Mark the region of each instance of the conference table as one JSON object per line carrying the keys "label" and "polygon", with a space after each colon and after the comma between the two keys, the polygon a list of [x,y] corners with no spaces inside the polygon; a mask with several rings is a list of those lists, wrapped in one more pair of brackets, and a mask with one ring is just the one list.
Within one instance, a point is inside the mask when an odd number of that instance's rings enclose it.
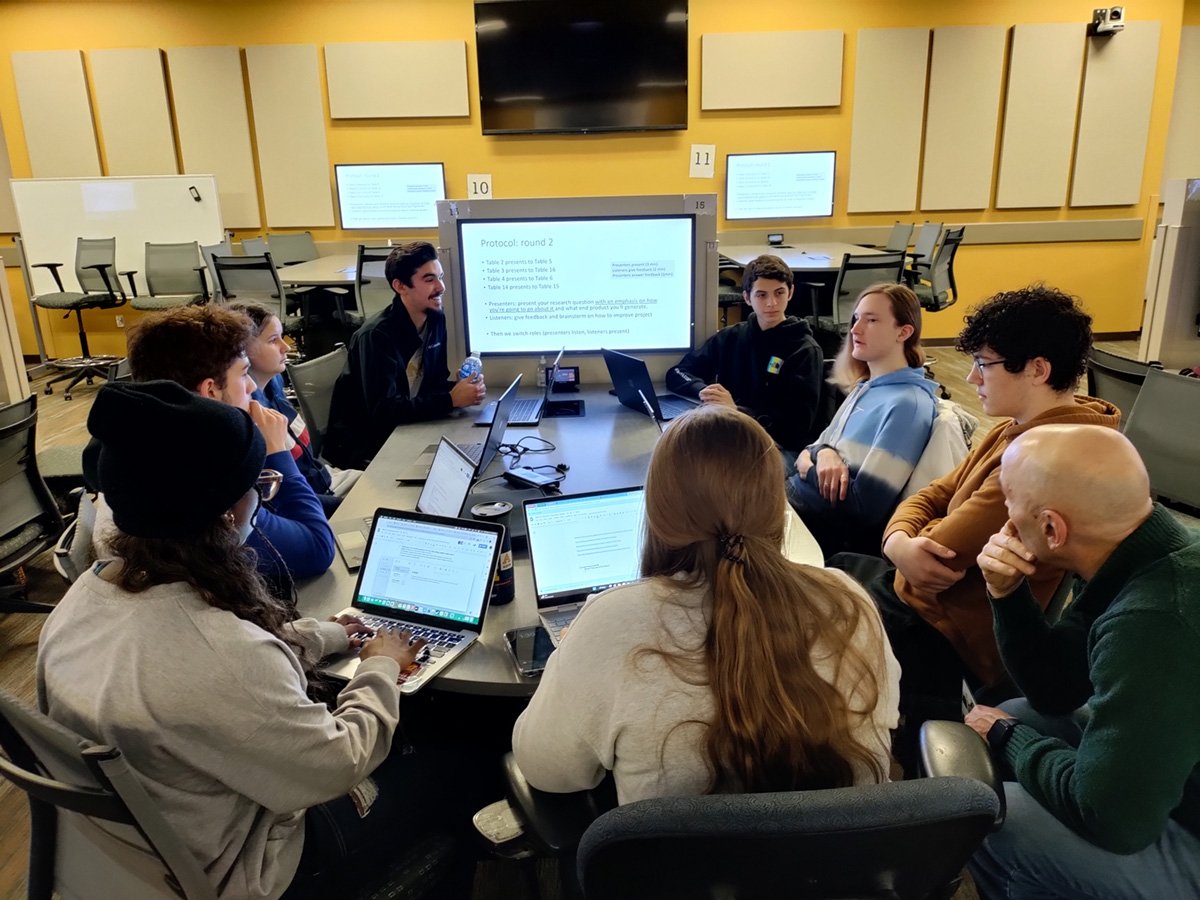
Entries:
{"label": "conference table", "polygon": [[721,242],[718,247],[720,255],[732,260],[740,265],[746,265],[758,256],[767,254],[779,257],[793,270],[802,273],[837,272],[841,266],[842,259],[845,254],[860,255],[876,255],[886,252],[875,248],[839,242],[806,242],[794,245],[738,245]]}
{"label": "conference table", "polygon": [[[602,386],[584,386],[579,393],[564,396],[585,401],[584,417],[543,418],[540,426],[507,428],[504,443],[516,443],[526,436],[538,436],[553,443],[554,451],[524,455],[521,465],[567,464],[570,468],[560,487],[564,494],[642,485],[660,431],[650,417],[624,407]],[[473,426],[479,408],[456,411],[444,420],[398,426],[345,499],[329,524],[336,535],[363,526],[378,508],[414,509],[421,485],[397,483],[396,476],[427,446],[444,434],[459,443],[481,440],[485,430]],[[538,624],[529,559],[523,540],[514,540],[515,599],[510,604],[488,608],[480,640],[432,683],[431,689],[500,696],[530,696],[538,681],[518,676],[504,648],[503,635],[509,629]],[[301,614],[328,618],[351,604],[358,572],[350,572],[339,553],[327,572],[298,586]],[[498,455],[466,501],[465,510],[484,500],[506,499],[514,504],[513,517],[521,516],[521,500],[542,495],[537,489],[516,489],[497,477],[507,465],[506,458]],[[817,543],[790,511],[786,554],[794,560],[820,566],[824,562]],[[538,396],[541,389],[521,390],[521,396]]]}
{"label": "conference table", "polygon": [[277,268],[281,283],[288,286],[301,286],[350,287],[354,284],[357,261],[357,253],[339,253],[320,257],[316,259]]}

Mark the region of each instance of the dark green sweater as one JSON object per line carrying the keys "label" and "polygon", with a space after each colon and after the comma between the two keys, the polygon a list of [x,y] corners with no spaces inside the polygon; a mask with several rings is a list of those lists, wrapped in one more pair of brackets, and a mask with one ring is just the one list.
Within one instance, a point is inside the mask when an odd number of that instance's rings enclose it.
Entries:
{"label": "dark green sweater", "polygon": [[1065,714],[1087,703],[1092,716],[1077,749],[1022,724],[1015,729],[1004,752],[1021,785],[1059,820],[1089,841],[1109,851],[1128,854],[1149,846],[1161,835],[1169,816],[1200,836],[1200,534],[1182,527],[1163,507],[1156,505],[1150,517],[1116,548],[1056,625],[1050,626],[1026,586],[992,604],[997,638],[1005,666],[1035,709],[1046,714]]}

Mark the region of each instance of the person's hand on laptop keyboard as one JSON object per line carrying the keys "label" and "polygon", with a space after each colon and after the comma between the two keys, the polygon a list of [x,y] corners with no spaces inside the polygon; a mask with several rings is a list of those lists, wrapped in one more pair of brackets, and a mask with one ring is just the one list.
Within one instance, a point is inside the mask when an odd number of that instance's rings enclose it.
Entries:
{"label": "person's hand on laptop keyboard", "polygon": [[356,616],[345,614],[334,617],[330,619],[343,626],[349,638],[351,650],[356,650],[362,647],[365,640],[369,639],[374,633],[372,629]]}
{"label": "person's hand on laptop keyboard", "polygon": [[426,644],[425,639],[419,638],[413,642],[411,632],[380,629],[373,638],[363,642],[360,659],[365,660],[375,656],[385,656],[396,660],[403,672],[415,664]]}

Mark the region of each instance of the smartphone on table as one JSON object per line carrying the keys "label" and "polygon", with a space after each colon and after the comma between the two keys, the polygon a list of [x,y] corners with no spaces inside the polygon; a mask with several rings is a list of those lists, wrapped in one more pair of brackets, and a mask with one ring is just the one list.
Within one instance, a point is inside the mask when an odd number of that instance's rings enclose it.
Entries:
{"label": "smartphone on table", "polygon": [[508,630],[505,634],[505,645],[519,674],[525,677],[537,677],[544,671],[548,659],[554,648],[549,635],[541,625]]}

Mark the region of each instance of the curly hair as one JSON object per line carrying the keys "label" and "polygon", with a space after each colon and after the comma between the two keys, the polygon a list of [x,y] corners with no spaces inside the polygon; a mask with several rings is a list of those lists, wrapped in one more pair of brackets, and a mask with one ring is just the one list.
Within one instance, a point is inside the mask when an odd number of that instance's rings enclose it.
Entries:
{"label": "curly hair", "polygon": [[794,276],[792,271],[782,259],[773,255],[765,254],[757,257],[745,267],[743,277],[743,290],[747,295],[752,291],[755,281],[761,278],[782,282],[791,288],[794,283]]}
{"label": "curly hair", "polygon": [[134,381],[171,380],[193,391],[207,378],[213,378],[218,388],[224,389],[227,371],[238,357],[245,355],[252,336],[252,321],[244,314],[212,304],[180,307],[149,316],[131,328],[128,337],[127,354]]}
{"label": "curly hair", "polygon": [[1041,357],[1049,362],[1051,371],[1047,384],[1057,393],[1073,390],[1085,372],[1088,355],[1092,345],[1091,316],[1082,310],[1076,298],[1052,287],[1039,283],[1018,290],[999,292],[984,302],[965,317],[965,327],[956,339],[955,348],[962,353],[974,354],[985,346],[1003,358],[1005,371],[1015,374],[1023,371],[1029,361]]}

